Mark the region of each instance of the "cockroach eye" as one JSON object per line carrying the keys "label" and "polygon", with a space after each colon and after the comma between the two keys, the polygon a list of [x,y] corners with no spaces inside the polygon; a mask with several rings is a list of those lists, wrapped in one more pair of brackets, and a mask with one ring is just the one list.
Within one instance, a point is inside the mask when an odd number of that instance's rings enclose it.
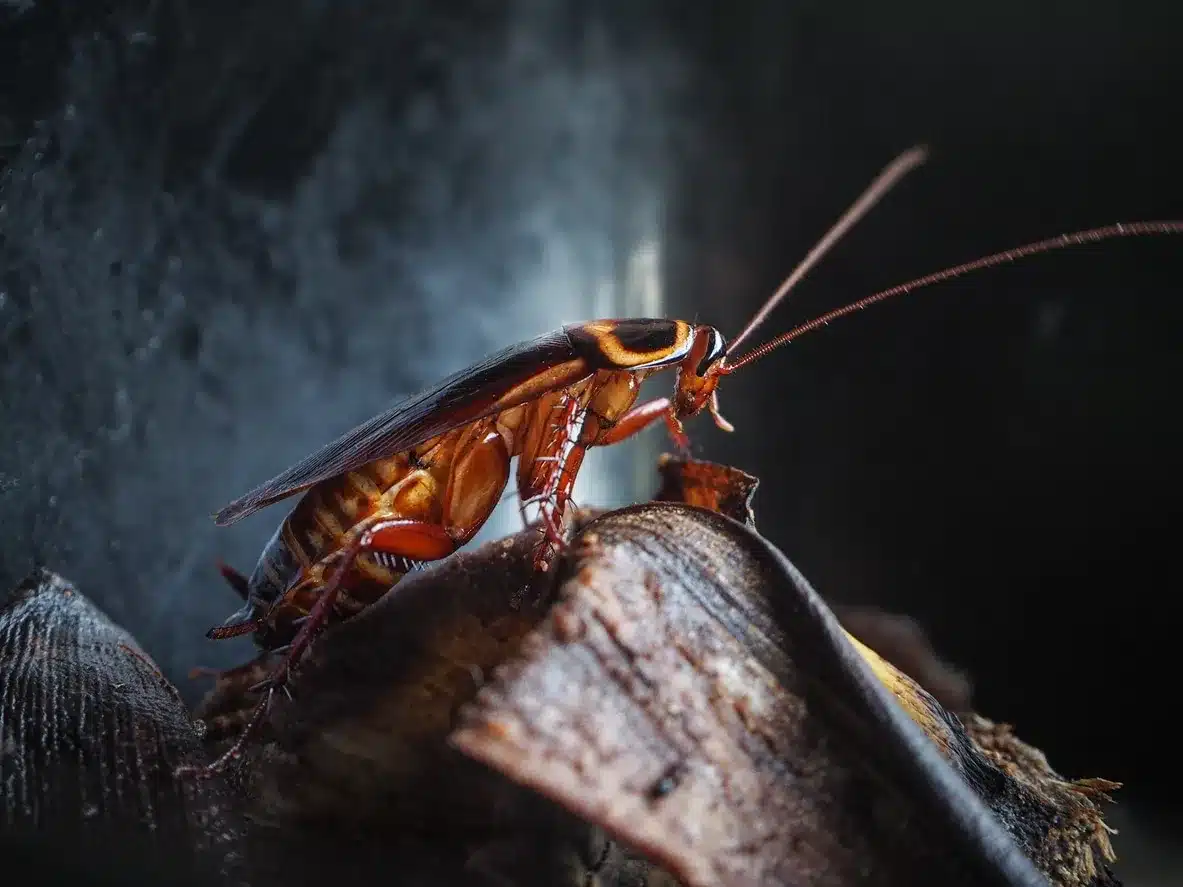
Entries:
{"label": "cockroach eye", "polygon": [[695,374],[700,377],[705,377],[711,366],[717,362],[724,354],[726,350],[726,343],[721,333],[715,329],[711,329],[709,342],[706,353],[696,368]]}

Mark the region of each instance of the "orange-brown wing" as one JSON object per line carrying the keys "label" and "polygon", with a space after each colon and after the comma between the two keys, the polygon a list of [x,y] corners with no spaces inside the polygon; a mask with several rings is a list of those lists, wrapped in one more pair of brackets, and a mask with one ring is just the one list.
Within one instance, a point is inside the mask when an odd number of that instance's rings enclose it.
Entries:
{"label": "orange-brown wing", "polygon": [[681,358],[688,349],[687,323],[661,319],[630,319],[575,324],[501,350],[473,366],[457,372],[427,390],[394,405],[223,508],[214,516],[218,525],[226,525],[321,482],[376,460],[403,452],[435,436],[580,381],[601,368],[637,370],[666,365]]}
{"label": "orange-brown wing", "polygon": [[224,507],[214,516],[217,524],[226,526],[252,513],[328,479],[357,468],[372,461],[401,453],[432,437],[529,400],[545,392],[575,383],[595,371],[578,353],[562,330],[507,348],[417,394],[394,405]]}

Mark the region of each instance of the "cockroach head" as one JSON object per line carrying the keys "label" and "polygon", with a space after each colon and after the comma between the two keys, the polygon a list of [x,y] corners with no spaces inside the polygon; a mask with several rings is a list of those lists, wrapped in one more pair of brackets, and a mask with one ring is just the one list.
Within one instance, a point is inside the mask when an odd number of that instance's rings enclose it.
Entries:
{"label": "cockroach head", "polygon": [[704,325],[695,328],[693,341],[690,351],[679,365],[674,400],[674,408],[677,418],[682,419],[696,415],[708,407],[719,428],[730,431],[732,427],[718,414],[716,389],[723,370],[723,364],[727,346],[723,336],[716,328]]}
{"label": "cockroach head", "polygon": [[680,365],[674,403],[675,416],[678,420],[696,415],[708,407],[717,426],[729,432],[733,427],[719,414],[716,388],[720,377],[778,347],[780,343],[765,345],[743,358],[728,360],[728,353],[733,351],[759,327],[777,304],[782,301],[826,251],[906,173],[923,162],[926,151],[917,147],[901,155],[880,173],[863,194],[839,219],[728,346],[717,329],[706,326],[696,326],[691,350]]}

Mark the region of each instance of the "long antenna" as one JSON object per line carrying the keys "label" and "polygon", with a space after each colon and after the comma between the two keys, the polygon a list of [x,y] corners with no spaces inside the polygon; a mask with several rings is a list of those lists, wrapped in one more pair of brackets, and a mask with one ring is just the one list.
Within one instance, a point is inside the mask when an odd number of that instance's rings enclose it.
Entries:
{"label": "long antenna", "polygon": [[731,373],[805,334],[844,316],[854,313],[889,298],[975,271],[996,266],[1035,254],[1116,238],[1168,234],[1183,234],[1183,221],[1138,221],[1111,225],[1065,234],[1007,250],[942,270],[884,290],[819,316],[771,340],[735,361],[725,363],[718,371],[723,374]]}
{"label": "long antenna", "polygon": [[771,312],[837,242],[907,174],[922,164],[927,159],[927,150],[922,146],[916,146],[900,155],[881,171],[861,195],[840,217],[783,282],[746,326],[730,343],[726,353],[730,354],[759,327]]}

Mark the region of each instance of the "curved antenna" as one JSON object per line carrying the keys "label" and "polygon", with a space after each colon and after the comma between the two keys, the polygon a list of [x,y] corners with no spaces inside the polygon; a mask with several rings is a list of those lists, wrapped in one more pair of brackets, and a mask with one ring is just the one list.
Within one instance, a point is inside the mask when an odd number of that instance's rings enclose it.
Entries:
{"label": "curved antenna", "polygon": [[729,344],[725,354],[729,355],[758,328],[772,311],[836,243],[908,173],[922,164],[927,159],[927,149],[922,146],[916,146],[900,155],[881,171],[855,202],[846,210],[789,275],[746,326]]}
{"label": "curved antenna", "polygon": [[819,316],[773,339],[733,362],[721,366],[718,371],[726,375],[807,333],[825,325],[836,319],[856,312],[886,299],[975,271],[1000,265],[1032,255],[1115,238],[1168,234],[1183,234],[1183,221],[1168,220],[1121,223],[1061,235],[1007,250],[942,270],[884,290]]}

